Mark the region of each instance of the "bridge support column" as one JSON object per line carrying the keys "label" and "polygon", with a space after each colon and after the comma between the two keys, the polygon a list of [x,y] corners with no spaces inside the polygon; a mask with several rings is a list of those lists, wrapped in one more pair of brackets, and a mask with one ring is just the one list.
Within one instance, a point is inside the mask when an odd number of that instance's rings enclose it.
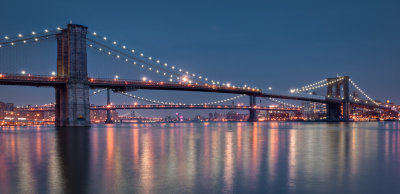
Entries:
{"label": "bridge support column", "polygon": [[328,103],[327,106],[327,121],[340,121],[341,109],[341,104],[339,103]]}
{"label": "bridge support column", "polygon": [[87,70],[86,36],[87,32],[87,27],[73,24],[68,24],[66,29],[62,30],[57,36],[57,76],[67,78],[67,82],[64,86],[56,87],[56,126],[61,127],[85,127],[90,126],[90,115],[89,92],[89,86]]}
{"label": "bridge support column", "polygon": [[[109,124],[114,122],[112,120],[111,117],[111,110],[109,109],[107,109],[107,118],[105,122],[105,123]],[[107,89],[107,105],[111,105],[110,98],[110,89]]]}
{"label": "bridge support column", "polygon": [[[250,109],[249,111],[249,115],[248,122],[257,122],[258,120],[257,115],[257,111],[254,109]],[[250,106],[252,107],[256,106],[256,97],[254,96],[250,96]]]}
{"label": "bridge support column", "polygon": [[[334,83],[327,86],[327,97],[330,98],[334,98],[341,99],[342,101],[342,113],[344,114],[340,114],[341,110],[340,109],[340,103],[338,109],[338,103],[328,103],[327,106],[327,117],[328,121],[338,121],[340,120],[345,121],[349,121],[350,119],[351,109],[350,104],[349,83],[349,77],[347,76],[341,76],[343,77],[329,78],[327,80],[328,83]],[[340,115],[342,115],[342,119],[340,119]]]}
{"label": "bridge support column", "polygon": [[343,119],[344,121],[348,121],[350,120],[350,116],[351,112],[350,102],[345,102],[347,101],[343,102],[343,106],[342,104],[343,110],[342,109],[343,113]]}

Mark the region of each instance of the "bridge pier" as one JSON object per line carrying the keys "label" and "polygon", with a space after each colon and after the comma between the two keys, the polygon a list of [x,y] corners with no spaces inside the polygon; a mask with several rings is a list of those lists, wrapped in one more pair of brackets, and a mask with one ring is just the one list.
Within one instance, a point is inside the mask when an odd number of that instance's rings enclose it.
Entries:
{"label": "bridge pier", "polygon": [[[258,120],[257,115],[257,111],[254,109],[250,109],[249,112],[249,117],[247,121],[250,122],[257,122]],[[256,97],[254,96],[250,96],[250,104],[248,104],[252,107],[256,106]]]}
{"label": "bridge pier", "polygon": [[[110,124],[114,122],[112,120],[111,117],[111,110],[109,109],[107,109],[107,118],[105,122],[106,124]],[[107,106],[111,105],[110,98],[110,89],[107,89]]]}
{"label": "bridge pier", "polygon": [[327,103],[327,121],[340,121],[341,109],[341,104],[339,103]]}
{"label": "bridge pier", "polygon": [[344,121],[348,121],[350,120],[350,116],[351,112],[350,102],[347,101],[346,103],[346,101],[342,103],[343,113],[343,119]]}
{"label": "bridge pier", "polygon": [[[330,121],[349,121],[350,119],[350,102],[345,102],[341,103],[328,103],[327,106],[327,120]],[[342,116],[342,118],[339,117]]]}
{"label": "bridge pier", "polygon": [[62,77],[67,78],[66,84],[55,88],[56,92],[56,127],[85,127],[90,126],[90,114],[89,91],[89,86],[87,70],[86,36],[87,32],[87,27],[73,24],[68,24],[67,29],[63,29],[57,36],[57,77]]}

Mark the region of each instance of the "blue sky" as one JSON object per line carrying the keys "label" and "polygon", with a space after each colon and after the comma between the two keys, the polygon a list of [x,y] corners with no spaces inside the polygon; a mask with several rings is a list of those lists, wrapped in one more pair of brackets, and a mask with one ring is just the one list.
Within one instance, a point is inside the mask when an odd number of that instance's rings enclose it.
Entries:
{"label": "blue sky", "polygon": [[[215,79],[240,84],[246,84],[263,88],[270,86],[275,90],[287,90],[305,85],[337,74],[348,75],[373,98],[384,100],[389,99],[400,105],[399,87],[400,57],[400,27],[398,23],[400,16],[400,2],[394,1],[205,1],[98,1],[10,1],[2,2],[3,9],[0,14],[1,36],[29,32],[33,30],[63,26],[70,21],[88,26],[90,31],[95,31],[156,57],[187,70]],[[54,99],[53,89],[43,89],[19,87],[0,86],[1,92],[0,101],[10,101],[19,104],[42,104]],[[140,79],[143,75],[152,78],[153,74],[149,72],[143,72],[120,62],[105,59],[93,51],[89,51],[89,70],[96,72],[105,71],[111,74],[119,74],[122,79]],[[34,69],[27,64],[46,64],[42,74],[47,74],[55,65],[55,46],[51,43],[46,43],[33,52],[39,52],[38,56],[23,55],[24,69],[32,72],[43,70],[39,68]],[[143,91],[136,94],[157,99],[177,99],[181,101],[194,103],[224,98],[232,95],[193,94],[168,92],[155,92]],[[131,103],[131,100],[124,97],[114,97],[115,103]],[[93,103],[103,103],[103,98],[93,98]],[[6,61],[2,58],[0,71],[4,71]],[[92,76],[105,76],[96,74],[90,72]]]}

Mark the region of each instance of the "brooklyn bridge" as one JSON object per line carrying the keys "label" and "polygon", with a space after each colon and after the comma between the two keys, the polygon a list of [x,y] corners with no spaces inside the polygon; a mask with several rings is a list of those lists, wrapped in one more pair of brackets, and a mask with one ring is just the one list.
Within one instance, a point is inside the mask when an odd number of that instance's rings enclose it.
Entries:
{"label": "brooklyn bridge", "polygon": [[[349,76],[334,76],[305,86],[284,90],[288,92],[276,93],[245,85],[235,85],[218,81],[183,70],[175,66],[165,63],[158,59],[137,51],[115,41],[110,41],[107,37],[88,31],[88,27],[75,24],[69,24],[64,28],[59,27],[53,30],[46,29],[40,32],[33,32],[29,34],[19,34],[15,36],[6,36],[0,40],[0,51],[8,47],[16,47],[27,44],[40,42],[44,40],[55,40],[57,45],[57,71],[47,75],[41,75],[31,74],[24,71],[19,73],[3,71],[0,75],[0,85],[6,85],[44,87],[55,88],[55,102],[53,107],[32,108],[36,110],[55,110],[55,124],[60,127],[79,126],[90,126],[90,110],[141,109],[237,109],[249,111],[248,122],[257,122],[257,111],[264,110],[297,111],[301,107],[285,102],[285,100],[313,102],[327,104],[326,117],[328,121],[349,121],[352,107],[360,107],[368,109],[379,109],[383,111],[396,111],[387,106],[383,106],[364,92]],[[88,70],[87,49],[92,49],[112,58],[162,76],[165,80],[129,79],[120,79],[117,75],[113,78],[105,78],[89,76]],[[238,96],[221,100],[196,104],[183,104],[142,98],[129,93],[140,90],[160,90],[194,92],[219,93],[233,94]],[[111,105],[109,97],[111,91],[152,103],[145,105]],[[108,94],[107,105],[103,106],[90,105],[90,89],[107,90]],[[264,98],[283,105],[279,108],[257,106],[257,98]],[[248,105],[222,105],[222,103],[246,96],[250,99]],[[320,88],[326,88],[326,95],[316,95],[311,92]],[[350,94],[355,91],[361,94],[363,98],[356,98]]]}

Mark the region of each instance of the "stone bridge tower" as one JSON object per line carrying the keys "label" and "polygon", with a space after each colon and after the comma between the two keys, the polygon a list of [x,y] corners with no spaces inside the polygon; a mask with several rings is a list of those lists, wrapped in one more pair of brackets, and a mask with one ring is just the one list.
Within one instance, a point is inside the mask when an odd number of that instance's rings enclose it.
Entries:
{"label": "stone bridge tower", "polygon": [[348,121],[350,118],[350,104],[349,83],[349,77],[347,76],[342,76],[344,77],[328,78],[327,77],[327,82],[330,83],[330,82],[334,82],[333,84],[329,84],[327,88],[327,97],[330,98],[334,98],[341,99],[342,103],[341,104],[335,103],[328,103],[327,106],[327,119],[330,121],[336,121],[340,120],[340,115],[342,111],[342,116],[344,121]]}
{"label": "stone bridge tower", "polygon": [[56,127],[85,127],[90,126],[90,114],[89,91],[89,86],[87,68],[86,38],[87,32],[87,27],[80,25],[72,24],[68,24],[66,29],[63,29],[57,36],[57,77],[67,78],[66,84],[56,88],[56,108],[55,106],[56,114]]}

